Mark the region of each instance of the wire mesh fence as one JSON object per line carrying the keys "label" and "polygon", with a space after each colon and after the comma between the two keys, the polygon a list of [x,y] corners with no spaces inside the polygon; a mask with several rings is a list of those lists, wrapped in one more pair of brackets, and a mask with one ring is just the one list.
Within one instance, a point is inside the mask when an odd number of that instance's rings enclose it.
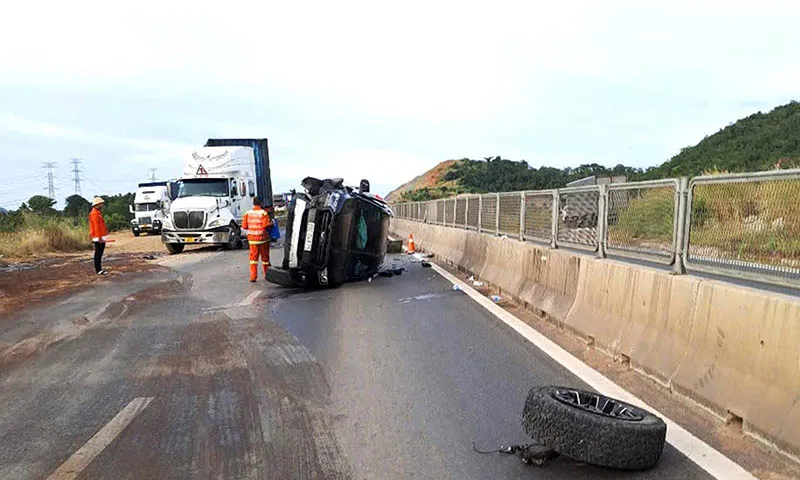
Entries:
{"label": "wire mesh fence", "polygon": [[673,179],[663,182],[644,182],[636,184],[609,185],[608,189],[606,222],[606,250],[622,253],[633,253],[657,259],[663,262],[671,262],[674,257],[676,242],[675,230],[677,219],[678,200],[677,193],[679,183]]}
{"label": "wire mesh fence", "polygon": [[517,192],[511,193],[501,193],[499,196],[499,233],[507,235],[519,236],[520,230],[521,194]]}
{"label": "wire mesh fence", "polygon": [[558,191],[558,217],[557,242],[569,244],[583,248],[597,249],[598,245],[597,230],[599,215],[599,187],[578,187],[573,189],[566,189]]}
{"label": "wire mesh fence", "polygon": [[596,251],[601,257],[607,251],[616,255],[640,258],[673,264],[677,273],[683,272],[683,267],[800,288],[800,170],[700,177],[680,182],[674,179],[660,181],[587,186],[544,191],[473,195],[393,206],[399,217],[458,228],[479,229],[485,233],[518,236],[521,228],[524,239]]}
{"label": "wire mesh fence", "polygon": [[480,200],[480,196],[471,196],[467,198],[467,228],[472,229],[477,229],[479,220]]}
{"label": "wire mesh fence", "polygon": [[495,232],[497,227],[496,221],[497,219],[497,195],[493,194],[481,195],[481,201],[482,203],[480,215],[481,221],[481,230],[484,231]]}
{"label": "wire mesh fence", "polygon": [[702,177],[694,179],[690,187],[691,197],[690,222],[688,235],[687,264],[727,270],[740,274],[763,274],[782,282],[800,282],[800,174],[780,174],[776,172],[753,178],[748,176]]}
{"label": "wire mesh fence", "polygon": [[545,242],[550,242],[552,238],[552,222],[553,200],[553,193],[549,191],[545,192],[525,192],[525,204],[524,239],[535,240]]}
{"label": "wire mesh fence", "polygon": [[462,197],[456,199],[456,210],[455,225],[461,227],[466,226],[466,220],[467,202],[466,198]]}

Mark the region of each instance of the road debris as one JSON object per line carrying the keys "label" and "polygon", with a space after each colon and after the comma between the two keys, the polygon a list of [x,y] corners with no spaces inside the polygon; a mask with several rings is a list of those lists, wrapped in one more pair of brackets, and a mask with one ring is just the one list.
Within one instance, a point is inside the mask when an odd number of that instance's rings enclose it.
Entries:
{"label": "road debris", "polygon": [[545,446],[565,456],[585,463],[623,470],[645,470],[656,466],[662,454],[666,436],[667,426],[662,420],[650,412],[640,408],[601,394],[569,387],[555,386],[534,386],[529,390],[523,410],[522,426],[535,443]]}
{"label": "road debris", "polygon": [[496,303],[501,301],[502,299],[503,298],[498,295],[493,295],[489,297]]}
{"label": "road debris", "polygon": [[455,291],[462,291],[462,289],[459,285],[455,284],[453,284],[452,289]]}
{"label": "road debris", "polygon": [[484,282],[479,281],[474,278],[474,274],[473,276],[470,276],[469,280],[472,284],[472,285],[476,287],[480,287],[484,286]]}
{"label": "road debris", "polygon": [[422,261],[421,264],[423,268],[431,268],[432,266],[432,264],[431,263],[426,261]]}
{"label": "road debris", "polygon": [[543,466],[547,461],[560,457],[559,453],[545,446],[536,443],[532,443],[523,445],[501,445],[498,449],[485,451],[478,449],[473,440],[473,449],[476,453],[484,455],[489,454],[496,454],[501,453],[518,456],[522,462],[528,465]]}

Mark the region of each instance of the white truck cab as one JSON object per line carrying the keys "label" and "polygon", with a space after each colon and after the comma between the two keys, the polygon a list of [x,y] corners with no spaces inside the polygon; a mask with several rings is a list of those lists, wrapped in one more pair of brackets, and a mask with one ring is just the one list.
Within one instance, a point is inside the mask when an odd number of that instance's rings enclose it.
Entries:
{"label": "white truck cab", "polygon": [[256,168],[253,148],[242,146],[215,146],[198,148],[185,160],[183,176],[175,180],[177,188],[176,199],[172,202],[169,217],[165,220],[162,230],[162,239],[170,253],[180,253],[186,244],[219,244],[229,249],[241,247],[241,226],[244,214],[253,207],[253,199],[256,195]]}
{"label": "white truck cab", "polygon": [[134,205],[128,207],[135,217],[131,220],[131,228],[134,236],[138,236],[143,233],[147,233],[160,234],[161,232],[164,220],[168,217],[171,203],[171,199],[170,190],[172,186],[169,182],[150,182],[146,183],[140,183],[134,197]]}

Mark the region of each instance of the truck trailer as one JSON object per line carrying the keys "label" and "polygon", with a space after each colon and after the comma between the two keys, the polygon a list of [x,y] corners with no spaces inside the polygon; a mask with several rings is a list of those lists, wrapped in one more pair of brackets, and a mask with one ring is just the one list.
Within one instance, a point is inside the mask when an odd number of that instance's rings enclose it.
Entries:
{"label": "truck trailer", "polygon": [[170,253],[174,254],[182,252],[186,244],[220,245],[227,249],[243,247],[241,227],[244,214],[253,207],[253,197],[258,196],[272,217],[272,193],[267,139],[209,139],[204,146],[195,150],[185,159],[183,175],[175,180],[177,195],[171,206],[170,214],[162,225],[162,241]]}

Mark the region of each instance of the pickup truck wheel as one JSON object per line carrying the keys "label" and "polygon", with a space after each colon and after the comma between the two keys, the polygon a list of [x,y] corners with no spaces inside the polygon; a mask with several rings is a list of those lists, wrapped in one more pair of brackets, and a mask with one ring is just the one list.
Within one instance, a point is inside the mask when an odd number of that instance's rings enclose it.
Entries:
{"label": "pickup truck wheel", "polygon": [[178,254],[183,252],[185,245],[186,244],[178,243],[167,243],[165,244],[167,249],[170,254]]}
{"label": "pickup truck wheel", "polygon": [[232,222],[229,226],[229,241],[227,244],[223,245],[223,249],[227,250],[231,250],[235,249],[240,248],[241,242],[239,231],[238,227]]}
{"label": "pickup truck wheel", "polygon": [[134,236],[134,237],[138,237],[140,236],[140,232],[136,231],[132,231],[132,232]]}
{"label": "pickup truck wheel", "polygon": [[590,464],[625,470],[643,470],[656,466],[661,456],[666,438],[666,424],[652,413],[612,398],[595,393],[567,387],[544,386],[530,388],[523,412],[522,425],[535,442],[544,445],[565,456]]}

